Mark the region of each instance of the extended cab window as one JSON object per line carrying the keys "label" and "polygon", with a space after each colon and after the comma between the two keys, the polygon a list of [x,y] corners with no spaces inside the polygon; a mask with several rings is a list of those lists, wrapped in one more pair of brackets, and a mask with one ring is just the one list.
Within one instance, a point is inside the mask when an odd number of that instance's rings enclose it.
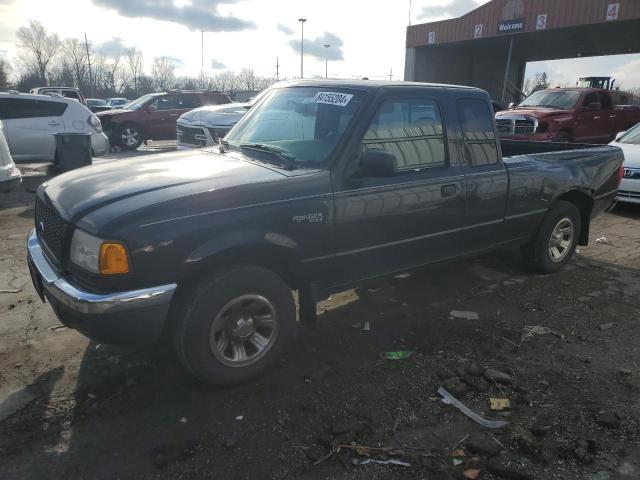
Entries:
{"label": "extended cab window", "polygon": [[176,108],[185,109],[201,107],[202,103],[199,96],[194,94],[183,94],[178,97],[179,103],[179,107]]}
{"label": "extended cab window", "polygon": [[153,102],[150,106],[151,110],[160,111],[172,110],[181,108],[179,102],[175,96],[171,95],[166,95],[159,98]]}
{"label": "extended cab window", "polygon": [[481,99],[458,99],[457,104],[463,138],[463,146],[468,164],[475,166],[491,165],[498,162],[498,158],[496,140],[493,127],[493,115],[487,102]]}
{"label": "extended cab window", "polygon": [[593,104],[599,103],[599,101],[597,93],[593,92],[591,92],[585,96],[583,103],[583,107],[587,107]]}
{"label": "extended cab window", "polygon": [[362,149],[385,149],[396,156],[398,170],[411,170],[422,168],[443,166],[446,162],[445,143],[441,116],[437,104],[431,99],[396,99],[384,101],[372,121],[362,140]]}
{"label": "extended cab window", "polygon": [[44,117],[61,116],[67,108],[67,104],[62,102],[55,102],[39,100],[12,98],[0,99],[0,119],[8,119],[31,118]]}

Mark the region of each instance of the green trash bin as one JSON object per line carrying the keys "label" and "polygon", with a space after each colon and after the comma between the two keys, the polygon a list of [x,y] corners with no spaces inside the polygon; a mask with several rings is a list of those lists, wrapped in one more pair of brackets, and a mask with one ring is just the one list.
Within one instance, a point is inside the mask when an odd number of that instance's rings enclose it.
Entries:
{"label": "green trash bin", "polygon": [[57,166],[64,172],[85,166],[92,165],[92,156],[91,133],[56,133],[55,136],[57,160]]}

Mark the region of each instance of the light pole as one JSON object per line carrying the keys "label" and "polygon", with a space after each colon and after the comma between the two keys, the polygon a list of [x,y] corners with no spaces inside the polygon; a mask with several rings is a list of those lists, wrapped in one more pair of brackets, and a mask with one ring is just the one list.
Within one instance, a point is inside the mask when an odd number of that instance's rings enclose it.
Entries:
{"label": "light pole", "polygon": [[301,24],[301,76],[300,74],[301,79],[304,78],[303,66],[304,48],[304,23],[308,20],[305,18],[299,18],[298,20]]}
{"label": "light pole", "polygon": [[324,46],[327,51],[326,55],[325,56],[325,77],[327,80],[328,76],[328,50],[330,46],[330,44],[324,44]]}

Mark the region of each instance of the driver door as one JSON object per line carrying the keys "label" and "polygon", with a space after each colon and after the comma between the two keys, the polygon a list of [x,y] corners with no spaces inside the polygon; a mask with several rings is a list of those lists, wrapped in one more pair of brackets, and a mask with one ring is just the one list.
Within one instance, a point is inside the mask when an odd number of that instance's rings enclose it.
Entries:
{"label": "driver door", "polygon": [[[462,227],[465,205],[464,176],[461,167],[451,164],[448,145],[438,96],[422,91],[418,95],[389,97],[382,101],[373,117],[345,174],[335,189],[335,233],[339,282],[376,276],[410,268],[456,255],[462,248]],[[395,155],[397,170],[394,175],[380,178],[362,176],[358,172],[357,164],[362,153],[372,148],[385,150]]]}
{"label": "driver door", "polygon": [[175,95],[168,94],[158,98],[151,103],[148,107],[148,113],[149,117],[146,123],[146,137],[153,140],[173,139],[175,136],[175,131],[177,119],[181,113],[179,110],[179,102]]}

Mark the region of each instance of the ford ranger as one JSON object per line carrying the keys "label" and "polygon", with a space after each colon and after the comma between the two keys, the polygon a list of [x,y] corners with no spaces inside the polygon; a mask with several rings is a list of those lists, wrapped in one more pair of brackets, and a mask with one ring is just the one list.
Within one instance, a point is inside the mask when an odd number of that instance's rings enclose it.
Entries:
{"label": "ford ranger", "polygon": [[612,98],[612,91],[593,88],[555,88],[535,92],[511,110],[496,113],[497,130],[501,138],[516,140],[565,142],[602,143],[612,142],[618,132],[627,130],[640,121],[640,107],[615,105]]}
{"label": "ford ranger", "polygon": [[539,272],[556,272],[570,261],[576,246],[587,244],[590,221],[614,202],[624,156],[618,147],[498,141],[489,95],[475,88],[413,83],[317,80],[285,83],[272,89],[234,127],[216,149],[174,152],[78,169],[45,182],[37,191],[34,229],[28,237],[28,261],[36,291],[50,303],[61,322],[100,342],[132,345],[170,337],[181,362],[198,379],[220,385],[246,381],[275,363],[296,331],[297,313],[292,291],[298,290],[300,322],[314,324],[316,302],[335,292],[351,288],[369,280],[447,260],[462,259],[508,245],[520,247],[527,263]]}

